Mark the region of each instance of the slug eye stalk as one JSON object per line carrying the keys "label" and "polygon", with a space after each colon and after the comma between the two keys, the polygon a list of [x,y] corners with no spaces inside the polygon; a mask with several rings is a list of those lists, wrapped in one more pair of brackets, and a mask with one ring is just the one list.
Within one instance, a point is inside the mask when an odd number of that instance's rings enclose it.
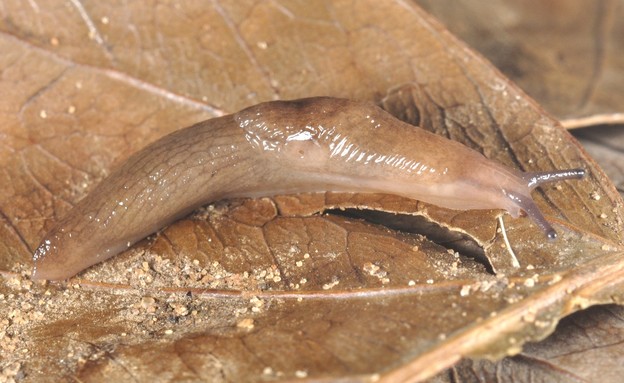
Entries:
{"label": "slug eye stalk", "polygon": [[527,185],[531,190],[540,185],[547,183],[564,180],[575,179],[583,179],[586,173],[584,169],[580,168],[576,168],[574,169],[568,169],[552,171],[540,172],[528,172],[523,174],[522,177],[527,183]]}

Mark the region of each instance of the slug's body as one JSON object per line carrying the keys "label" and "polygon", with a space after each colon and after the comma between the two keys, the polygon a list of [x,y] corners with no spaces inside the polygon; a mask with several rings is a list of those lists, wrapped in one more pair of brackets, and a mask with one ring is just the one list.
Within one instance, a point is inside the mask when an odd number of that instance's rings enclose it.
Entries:
{"label": "slug's body", "polygon": [[45,238],[35,253],[33,278],[54,280],[67,278],[126,249],[139,240],[206,203],[227,197],[249,197],[314,191],[380,192],[400,195],[453,209],[504,209],[516,218],[523,210],[552,238],[555,234],[530,197],[530,190],[542,182],[583,176],[582,169],[545,173],[521,173],[507,168],[462,145],[400,121],[372,104],[332,98],[311,98],[302,100],[259,104],[234,114],[209,120],[175,132],[153,143],[134,155],[74,207]]}

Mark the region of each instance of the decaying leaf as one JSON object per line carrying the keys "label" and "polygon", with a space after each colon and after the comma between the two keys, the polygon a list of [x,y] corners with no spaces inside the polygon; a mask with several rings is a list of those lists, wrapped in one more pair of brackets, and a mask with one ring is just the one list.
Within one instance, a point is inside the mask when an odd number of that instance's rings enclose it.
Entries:
{"label": "decaying leaf", "polygon": [[487,381],[543,381],[554,382],[587,381],[599,380],[603,382],[617,382],[621,379],[624,367],[621,363],[624,345],[622,328],[624,324],[623,319],[624,310],[623,306],[608,305],[593,307],[563,319],[558,326],[556,332],[541,342],[524,346],[523,352],[513,357],[509,357],[497,362],[464,360],[452,369],[440,374],[430,381],[439,383],[457,381],[457,376],[466,381],[476,380]]}
{"label": "decaying leaf", "polygon": [[624,70],[624,42],[621,37],[624,32],[624,4],[621,0],[591,2],[580,1],[538,0],[518,2],[503,0],[484,2],[467,0],[457,1],[439,1],[417,0],[417,2],[439,19],[454,33],[488,58],[502,71],[561,120],[566,127],[575,128],[591,125],[624,123],[622,108],[624,104],[624,80],[621,74]]}
{"label": "decaying leaf", "polygon": [[597,161],[616,187],[621,196],[624,196],[624,163],[622,160],[624,157],[624,131],[621,126],[602,126],[591,128],[575,131],[575,135],[579,141],[583,144],[584,149]]}
{"label": "decaying leaf", "polygon": [[[622,200],[608,179],[561,126],[509,81],[417,7],[407,2],[223,3],[131,3],[125,7],[74,1],[40,4],[7,3],[0,10],[1,79],[6,97],[1,97],[0,252],[0,306],[7,314],[0,333],[3,373],[12,378],[94,381],[102,379],[248,381],[295,379],[415,380],[431,377],[464,357],[495,358],[520,352],[523,344],[548,336],[562,316],[598,303],[621,302],[624,276]],[[305,97],[317,94],[373,100],[400,118],[466,144],[507,165],[528,171],[581,166],[588,170],[587,180],[545,187],[533,196],[561,234],[558,242],[548,242],[526,219],[503,217],[510,242],[523,267],[513,268],[496,220],[501,212],[451,211],[388,195],[315,194],[243,200],[219,201],[174,224],[117,257],[92,268],[64,284],[33,283],[29,279],[31,251],[49,227],[129,154],[164,134],[203,119],[227,113],[261,101]],[[421,236],[423,221],[434,235]]]}

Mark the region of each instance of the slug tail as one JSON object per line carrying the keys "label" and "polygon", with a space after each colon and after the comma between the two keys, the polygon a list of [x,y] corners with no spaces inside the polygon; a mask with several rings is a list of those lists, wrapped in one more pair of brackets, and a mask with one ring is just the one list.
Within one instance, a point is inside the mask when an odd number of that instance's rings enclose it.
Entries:
{"label": "slug tail", "polygon": [[536,187],[546,183],[570,179],[582,179],[586,173],[584,169],[580,168],[570,169],[558,170],[542,172],[529,172],[521,174],[522,179],[527,182],[527,186],[532,190]]}
{"label": "slug tail", "polygon": [[537,206],[534,202],[530,197],[511,193],[506,194],[519,208],[523,210],[532,221],[543,231],[545,235],[549,240],[553,240],[557,238],[557,233],[543,215]]}

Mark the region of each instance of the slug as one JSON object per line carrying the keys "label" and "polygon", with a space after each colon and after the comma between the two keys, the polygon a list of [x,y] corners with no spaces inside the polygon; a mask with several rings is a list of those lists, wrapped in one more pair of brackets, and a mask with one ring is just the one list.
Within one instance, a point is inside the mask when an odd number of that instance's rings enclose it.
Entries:
{"label": "slug", "polygon": [[399,195],[451,209],[503,209],[516,218],[524,211],[549,238],[555,238],[556,233],[530,197],[531,190],[546,182],[584,177],[583,169],[522,173],[489,160],[479,153],[461,144],[400,121],[374,104],[326,97],[269,102],[250,107],[234,114],[208,120],[165,136],[133,155],[72,208],[45,237],[33,255],[34,267],[32,277],[36,279],[58,280],[68,278],[90,266],[112,257],[148,235],[209,202],[230,197],[256,197],[291,193],[333,191],[348,192],[380,192]]}

